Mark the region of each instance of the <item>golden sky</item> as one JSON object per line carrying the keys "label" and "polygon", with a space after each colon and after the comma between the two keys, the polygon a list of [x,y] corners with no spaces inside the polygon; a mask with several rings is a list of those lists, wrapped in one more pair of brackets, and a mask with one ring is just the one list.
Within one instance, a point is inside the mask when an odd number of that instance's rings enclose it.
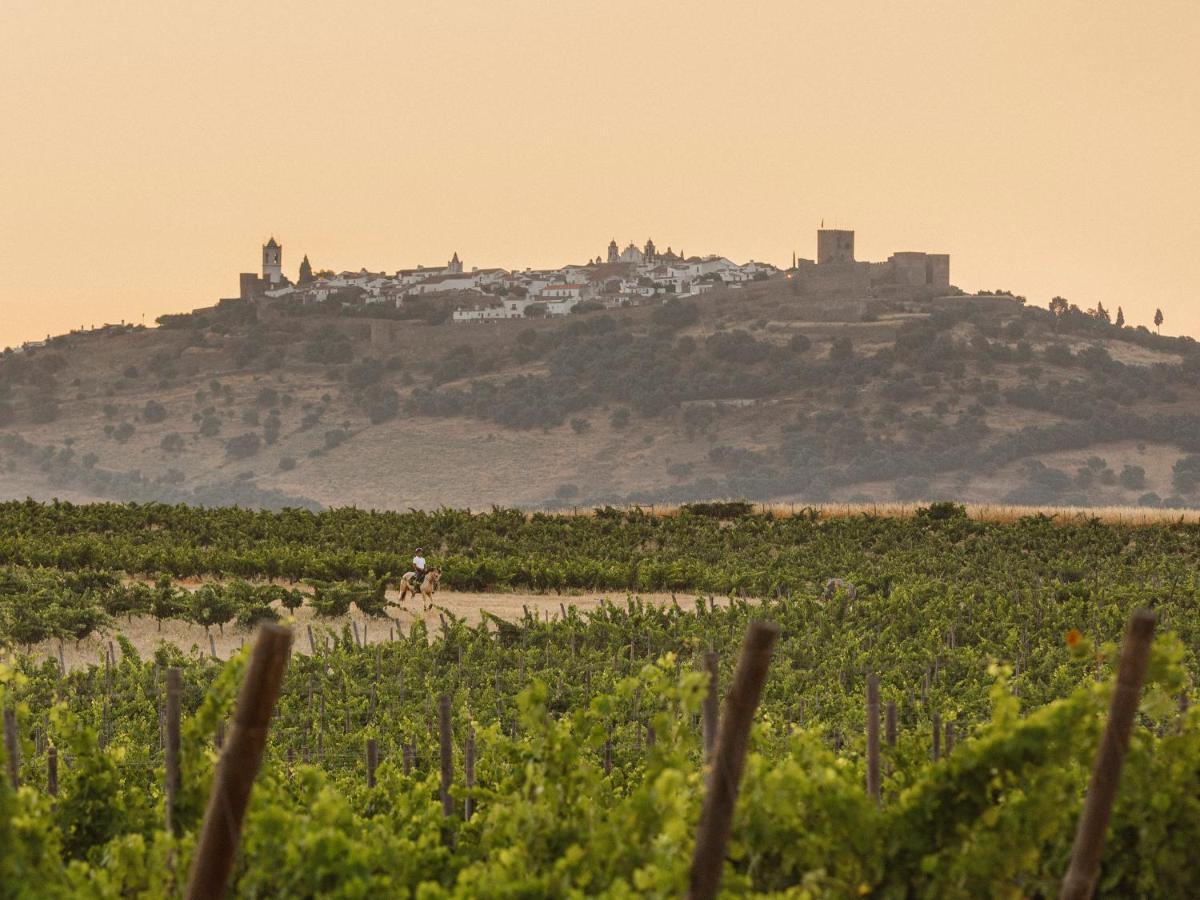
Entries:
{"label": "golden sky", "polygon": [[951,253],[953,282],[965,288],[1010,288],[1042,306],[1056,293],[1082,305],[1123,306],[1130,323],[1148,323],[1156,306],[1166,314],[1164,332],[1200,334],[1200,2],[1193,0],[806,2],[507,0],[323,2],[4,0],[0,5],[0,346],[105,321],[141,321],[237,295],[237,272],[258,270],[261,244],[273,233],[283,244],[285,272],[293,277],[303,252],[320,268],[394,268],[442,263],[457,249],[467,266],[526,267],[584,260],[603,252],[610,238],[786,264],[793,250],[812,258],[819,221],[857,229],[858,258],[879,259],[904,248]]}

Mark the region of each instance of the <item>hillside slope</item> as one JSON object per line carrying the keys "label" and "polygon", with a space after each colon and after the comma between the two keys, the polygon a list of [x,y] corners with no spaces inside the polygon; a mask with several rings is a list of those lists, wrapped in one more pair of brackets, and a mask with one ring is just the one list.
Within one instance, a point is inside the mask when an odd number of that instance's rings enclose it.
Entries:
{"label": "hillside slope", "polygon": [[66,335],[37,350],[0,356],[0,497],[157,500],[260,505],[350,505],[381,508],[662,502],[725,496],[794,501],[930,499],[1045,504],[1194,505],[1200,472],[1200,350],[1194,341],[1114,326],[1073,308],[1058,318],[1005,295],[924,299],[862,299],[800,295],[782,278],[651,307],[475,325],[433,324],[362,309],[328,310],[283,302],[235,303],[164,319],[163,327]]}

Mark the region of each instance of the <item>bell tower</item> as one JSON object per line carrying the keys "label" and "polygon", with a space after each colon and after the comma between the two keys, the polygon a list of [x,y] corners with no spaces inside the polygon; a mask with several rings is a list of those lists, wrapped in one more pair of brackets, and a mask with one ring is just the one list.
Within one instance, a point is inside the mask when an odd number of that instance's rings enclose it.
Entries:
{"label": "bell tower", "polygon": [[281,284],[283,281],[281,260],[282,248],[272,236],[262,249],[262,277],[264,282],[273,285]]}

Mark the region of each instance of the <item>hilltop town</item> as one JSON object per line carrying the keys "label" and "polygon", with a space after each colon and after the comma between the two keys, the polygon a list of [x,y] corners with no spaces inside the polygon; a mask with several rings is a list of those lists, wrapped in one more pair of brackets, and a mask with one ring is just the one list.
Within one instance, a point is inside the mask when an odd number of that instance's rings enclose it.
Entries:
{"label": "hilltop town", "polygon": [[357,271],[314,271],[305,254],[295,283],[283,276],[282,245],[272,237],[262,248],[262,274],[242,273],[239,283],[239,300],[288,298],[303,304],[330,303],[402,307],[406,301],[418,297],[454,295],[459,302],[452,314],[452,322],[461,323],[566,315],[578,309],[612,309],[668,299],[700,296],[718,287],[736,288],[750,282],[785,276],[806,293],[851,293],[889,295],[949,292],[949,255],[899,251],[881,263],[855,260],[853,230],[819,229],[816,260],[793,257],[791,268],[783,270],[772,264],[752,260],[738,264],[721,255],[688,256],[669,247],[661,252],[651,238],[640,248],[631,242],[623,249],[612,239],[605,253],[580,265],[570,264],[551,269],[510,271],[500,268],[465,268],[456,251],[444,267],[421,266],[389,272]]}

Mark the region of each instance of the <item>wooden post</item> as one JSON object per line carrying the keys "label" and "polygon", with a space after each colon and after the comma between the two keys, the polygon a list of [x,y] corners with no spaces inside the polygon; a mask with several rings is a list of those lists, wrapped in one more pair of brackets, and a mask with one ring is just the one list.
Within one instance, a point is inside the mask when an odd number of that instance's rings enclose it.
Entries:
{"label": "wooden post", "polygon": [[935,763],[939,761],[941,754],[940,750],[941,732],[941,718],[939,714],[934,714],[932,721],[932,759]]}
{"label": "wooden post", "polygon": [[897,739],[897,710],[895,701],[889,701],[886,705],[886,730],[885,732],[887,745],[891,748],[895,747]]}
{"label": "wooden post", "polygon": [[473,728],[469,726],[464,748],[464,767],[465,783],[468,793],[464,802],[464,820],[469,821],[473,815],[474,807],[474,802],[470,792],[475,787],[475,736]]}
{"label": "wooden post", "polygon": [[1155,615],[1148,610],[1140,609],[1135,611],[1128,624],[1106,726],[1098,749],[1082,815],[1079,822],[1068,868],[1061,887],[1060,900],[1089,900],[1094,891],[1110,816],[1149,659],[1151,642],[1155,628]]}
{"label": "wooden post", "polygon": [[58,758],[56,746],[49,746],[47,753],[47,787],[49,795],[53,797],[57,796],[58,792]]}
{"label": "wooden post", "polygon": [[280,689],[291,640],[291,629],[269,623],[261,625],[240,690],[228,742],[219,762],[194,857],[185,897],[189,900],[207,900],[225,895],[249,795],[260,765],[273,709]]}
{"label": "wooden post", "polygon": [[718,654],[714,651],[707,651],[704,656],[703,664],[708,676],[708,689],[703,706],[703,738],[704,758],[706,763],[711,761],[716,742],[719,710],[719,661]]}
{"label": "wooden post", "polygon": [[15,710],[11,708],[5,708],[3,714],[5,750],[9,780],[13,790],[16,791],[20,787],[19,770],[19,748]]}
{"label": "wooden post", "polygon": [[180,709],[182,685],[180,668],[172,667],[167,670],[166,681],[166,731],[165,754],[165,827],[168,832],[177,834],[174,812],[177,794],[181,782],[179,757],[180,747]]}
{"label": "wooden post", "polygon": [[367,781],[367,787],[372,790],[375,786],[376,781],[375,777],[378,759],[377,741],[372,738],[367,740],[366,745]]}
{"label": "wooden post", "polygon": [[717,896],[725,858],[725,850],[732,823],[732,816],[744,767],[751,724],[761,696],[773,650],[779,635],[777,624],[754,620],[748,627],[720,723],[713,764],[709,772],[698,832],[690,869],[688,897],[692,900],[708,900]]}
{"label": "wooden post", "polygon": [[879,702],[879,681],[877,675],[868,676],[866,709],[867,719],[866,725],[867,747],[867,773],[866,777],[868,797],[878,806],[880,802],[880,779]]}
{"label": "wooden post", "polygon": [[61,673],[65,676],[67,671],[66,669],[63,650],[63,643],[61,638],[58,643],[58,658],[59,660]]}
{"label": "wooden post", "polygon": [[449,818],[454,812],[450,789],[452,784],[453,772],[451,723],[451,708],[449,695],[440,695],[439,700],[439,738],[440,760],[440,796],[444,815]]}
{"label": "wooden post", "polygon": [[210,631],[208,635],[210,646],[210,653],[213,660],[218,658],[217,652],[215,646],[215,642],[214,638]]}
{"label": "wooden post", "polygon": [[312,626],[307,624],[307,631],[310,647],[310,654],[316,656],[316,648]]}
{"label": "wooden post", "polygon": [[357,622],[352,620],[353,638],[355,647],[361,646],[358,629]]}

